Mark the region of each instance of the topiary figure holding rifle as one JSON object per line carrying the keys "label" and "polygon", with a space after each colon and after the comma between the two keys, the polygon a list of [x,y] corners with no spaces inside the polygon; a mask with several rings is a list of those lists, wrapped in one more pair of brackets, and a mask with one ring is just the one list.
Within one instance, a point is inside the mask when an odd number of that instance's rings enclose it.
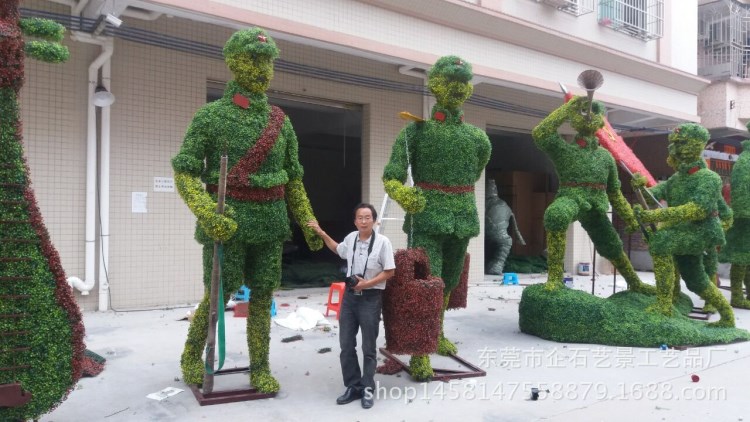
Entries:
{"label": "topiary figure holding rifle", "polygon": [[[391,158],[384,170],[383,179],[386,191],[407,213],[403,229],[409,236],[409,246],[416,248],[424,248],[429,259],[431,274],[444,280],[443,316],[448,304],[452,290],[458,285],[469,240],[478,235],[480,230],[474,191],[474,185],[481,175],[490,157],[491,145],[485,132],[474,126],[463,122],[462,104],[472,95],[473,88],[469,81],[473,78],[471,65],[457,56],[443,56],[435,63],[428,73],[428,87],[437,100],[429,120],[412,122],[400,132],[393,147]],[[414,355],[410,362],[410,374],[417,380],[428,380],[434,375],[428,355]],[[444,355],[456,353],[456,346],[445,338],[441,329],[437,352]],[[410,188],[405,185],[410,164],[416,186]]]}
{"label": "topiary figure holding rifle", "polygon": [[[722,184],[719,175],[708,169],[701,155],[710,136],[706,129],[696,123],[686,123],[676,127],[668,137],[669,164],[677,171],[669,179],[649,189],[656,200],[665,200],[669,206],[665,208],[647,210],[639,205],[634,206],[635,213],[642,223],[659,223],[659,228],[650,234],[648,242],[653,261],[657,287],[657,302],[650,309],[667,316],[672,314],[676,265],[688,289],[700,296],[706,303],[717,309],[721,319],[708,325],[720,327],[734,327],[734,315],[731,307],[714,283],[710,281],[705,269],[706,251],[714,251],[716,247],[724,245],[725,239],[719,214]],[[643,189],[646,179],[637,173],[632,183],[635,189]]]}
{"label": "topiary figure holding rifle", "polygon": [[[252,289],[252,300],[247,319],[247,338],[250,357],[250,383],[260,392],[268,393],[277,392],[280,387],[269,367],[270,315],[273,291],[280,285],[282,245],[291,235],[287,207],[302,229],[308,244],[313,251],[323,247],[322,240],[303,223],[315,219],[302,181],[303,169],[298,160],[298,142],[291,122],[278,107],[271,106],[265,93],[273,76],[273,62],[279,53],[274,41],[261,28],[251,28],[234,33],[223,48],[226,63],[235,78],[228,83],[223,98],[204,106],[197,112],[187,131],[181,150],[172,160],[178,191],[197,218],[196,239],[203,245],[204,283],[210,284],[214,241],[222,241],[224,250],[222,270],[225,296],[222,303],[244,283]],[[184,381],[188,384],[201,384],[204,373],[204,364],[201,358],[207,335],[209,298],[207,293],[200,305],[191,324],[181,361]],[[223,215],[216,212],[220,156],[226,152],[228,156],[226,211]]]}

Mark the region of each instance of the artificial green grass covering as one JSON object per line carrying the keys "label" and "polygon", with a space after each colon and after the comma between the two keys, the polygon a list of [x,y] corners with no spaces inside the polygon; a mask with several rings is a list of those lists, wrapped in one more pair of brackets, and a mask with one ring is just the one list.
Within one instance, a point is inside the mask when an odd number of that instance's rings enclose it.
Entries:
{"label": "artificial green grass covering", "polygon": [[291,262],[282,262],[282,285],[285,287],[297,286],[306,287],[327,287],[333,282],[344,280],[345,274],[339,270],[339,266],[330,262],[323,262],[311,260],[298,260]]}
{"label": "artificial green grass covering", "polygon": [[686,316],[692,307],[692,301],[683,293],[678,300],[672,318],[653,312],[646,312],[645,308],[655,303],[656,297],[629,291],[620,292],[608,298],[600,298],[583,291],[565,288],[552,291],[544,289],[543,283],[524,288],[519,308],[519,326],[522,332],[557,342],[602,344],[606,345],[638,347],[657,347],[664,344],[671,346],[689,345],[698,346],[729,343],[750,340],[750,332],[741,329],[708,327],[705,322],[693,321]]}
{"label": "artificial green grass covering", "polygon": [[510,255],[506,261],[503,271],[512,273],[531,274],[543,273],[547,272],[547,259],[543,256],[522,256]]}

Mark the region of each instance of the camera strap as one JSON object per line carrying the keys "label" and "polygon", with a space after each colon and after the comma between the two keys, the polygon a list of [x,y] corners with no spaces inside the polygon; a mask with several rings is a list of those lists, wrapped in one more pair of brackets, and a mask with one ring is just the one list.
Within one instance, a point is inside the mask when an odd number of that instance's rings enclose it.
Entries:
{"label": "camera strap", "polygon": [[[376,234],[374,230],[373,230],[369,241],[368,250],[366,258],[364,267],[362,271],[362,276],[364,277],[366,272],[368,260],[373,248]],[[349,273],[350,276],[354,275],[353,272],[353,266],[358,246],[359,238],[359,234],[357,234],[352,250],[352,255],[350,268]]]}

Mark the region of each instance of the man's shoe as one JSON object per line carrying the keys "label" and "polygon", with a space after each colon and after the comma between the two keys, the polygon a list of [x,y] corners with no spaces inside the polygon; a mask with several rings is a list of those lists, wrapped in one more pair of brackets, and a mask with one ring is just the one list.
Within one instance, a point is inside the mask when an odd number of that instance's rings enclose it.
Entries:
{"label": "man's shoe", "polygon": [[372,390],[373,389],[368,388],[364,390],[364,391],[361,398],[361,404],[364,409],[370,409],[374,404],[374,396]]}
{"label": "man's shoe", "polygon": [[354,387],[348,387],[343,395],[339,396],[336,400],[336,403],[340,405],[347,404],[362,397],[361,391]]}

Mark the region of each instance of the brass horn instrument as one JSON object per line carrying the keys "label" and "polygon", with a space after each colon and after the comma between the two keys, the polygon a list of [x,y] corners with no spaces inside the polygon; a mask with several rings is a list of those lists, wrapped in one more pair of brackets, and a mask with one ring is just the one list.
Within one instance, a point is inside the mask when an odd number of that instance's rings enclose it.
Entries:
{"label": "brass horn instrument", "polygon": [[580,73],[577,80],[579,86],[587,91],[589,105],[587,117],[590,121],[591,117],[594,92],[603,85],[603,76],[598,70],[589,69]]}

